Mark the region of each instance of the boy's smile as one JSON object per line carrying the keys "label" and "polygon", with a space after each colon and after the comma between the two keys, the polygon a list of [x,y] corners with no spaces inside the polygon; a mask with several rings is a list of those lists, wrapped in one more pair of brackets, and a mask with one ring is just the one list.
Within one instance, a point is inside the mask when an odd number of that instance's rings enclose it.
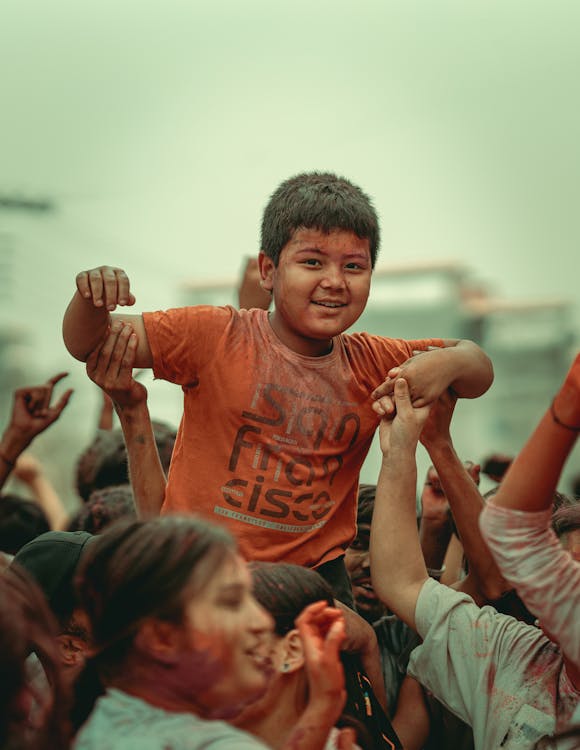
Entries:
{"label": "boy's smile", "polygon": [[366,305],[370,289],[371,273],[371,259],[368,239],[362,239],[352,232],[339,229],[326,233],[316,229],[301,228],[295,231],[289,242],[283,247],[277,268],[271,259],[260,253],[259,263],[264,288],[273,292],[275,309],[270,318],[271,325],[278,338],[293,351],[306,356],[322,356],[332,350],[332,338],[348,329],[361,315]]}

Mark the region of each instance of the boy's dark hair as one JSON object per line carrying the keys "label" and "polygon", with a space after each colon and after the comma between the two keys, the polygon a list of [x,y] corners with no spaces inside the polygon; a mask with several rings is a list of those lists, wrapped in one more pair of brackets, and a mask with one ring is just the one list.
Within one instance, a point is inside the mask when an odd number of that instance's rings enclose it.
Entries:
{"label": "boy's dark hair", "polygon": [[284,181],[271,196],[263,214],[261,230],[261,251],[278,266],[281,251],[298,228],[316,229],[326,233],[336,230],[352,231],[360,238],[369,240],[372,267],[374,268],[378,254],[380,235],[377,215],[370,198],[360,188],[344,178],[331,173],[312,172],[299,174]]}
{"label": "boy's dark hair", "polygon": [[82,605],[89,616],[94,644],[98,652],[94,662],[105,683],[125,668],[125,660],[140,626],[148,617],[180,623],[187,597],[194,595],[208,582],[221,562],[229,555],[234,555],[236,549],[235,542],[225,528],[212,524],[193,516],[167,516],[146,520],[120,521],[95,538],[83,558],[77,578],[77,591]]}
{"label": "boy's dark hair", "polygon": [[28,542],[40,535],[50,530],[48,519],[43,510],[34,502],[13,494],[1,494],[0,499],[0,551],[14,555]]}
{"label": "boy's dark hair", "polygon": [[[127,451],[122,432],[119,428],[112,430],[99,430],[91,443],[78,459],[76,475],[76,483],[79,496],[86,502],[94,490],[125,484],[129,483]],[[177,432],[164,422],[153,420],[152,423],[154,435],[162,466],[167,474],[169,466]]]}

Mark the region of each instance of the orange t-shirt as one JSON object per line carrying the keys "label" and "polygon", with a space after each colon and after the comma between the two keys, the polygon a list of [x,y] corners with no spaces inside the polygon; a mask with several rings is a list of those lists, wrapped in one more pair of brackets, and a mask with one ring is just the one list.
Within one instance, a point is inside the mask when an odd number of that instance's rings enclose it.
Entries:
{"label": "orange t-shirt", "polygon": [[342,554],[354,537],[356,528],[356,503],[359,474],[379,421],[371,406],[370,392],[382,382],[390,368],[410,358],[414,350],[443,345],[440,339],[409,341],[390,339],[363,333],[343,334],[335,338],[332,352],[322,357],[308,357],[293,352],[276,338],[264,310],[237,310],[231,307],[195,306],[142,315],[153,357],[155,376],[183,386],[184,410],[171,462],[162,512],[199,512],[211,520],[225,524],[238,541],[241,552],[248,559],[292,562],[313,568]]}

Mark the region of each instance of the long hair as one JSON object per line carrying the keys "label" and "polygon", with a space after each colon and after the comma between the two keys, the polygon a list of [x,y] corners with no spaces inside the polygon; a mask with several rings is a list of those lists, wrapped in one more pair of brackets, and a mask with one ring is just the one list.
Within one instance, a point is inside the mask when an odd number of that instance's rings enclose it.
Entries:
{"label": "long hair", "polygon": [[[38,585],[22,569],[9,569],[0,574],[0,690],[0,746],[5,750],[12,748],[22,750],[61,750],[69,746],[70,730],[67,718],[69,699],[62,684],[60,659],[56,640],[57,624]],[[38,726],[38,719],[32,727],[29,721],[31,717],[19,715],[17,708],[18,697],[27,691],[34,697],[35,709],[45,720]],[[40,679],[40,687],[31,674],[34,668]]]}
{"label": "long hair", "polygon": [[111,527],[95,540],[83,557],[77,581],[77,588],[80,600],[90,619],[96,656],[94,660],[100,675],[105,682],[124,669],[124,660],[130,650],[141,622],[151,617],[179,623],[182,619],[185,599],[200,590],[209,579],[224,556],[235,553],[235,542],[226,530],[192,516],[166,516],[148,520],[123,521]]}

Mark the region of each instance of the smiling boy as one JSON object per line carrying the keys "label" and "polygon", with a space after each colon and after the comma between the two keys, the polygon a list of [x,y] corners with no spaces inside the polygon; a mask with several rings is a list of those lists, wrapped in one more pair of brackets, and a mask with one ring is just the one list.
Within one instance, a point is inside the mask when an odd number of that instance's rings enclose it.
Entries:
{"label": "smiling boy", "polygon": [[332,174],[309,173],[288,179],[274,192],[264,212],[259,263],[263,287],[274,295],[274,312],[205,306],[189,307],[135,316],[112,314],[116,307],[135,303],[126,274],[120,269],[105,266],[78,274],[76,292],[66,312],[63,327],[65,344],[73,356],[84,361],[108,336],[131,328],[136,337],[135,367],[152,367],[155,375],[183,387],[184,412],[174,450],[162,512],[200,512],[229,526],[247,559],[285,561],[318,568],[338,590],[350,588],[342,557],[355,533],[358,476],[382,413],[391,411],[393,379],[403,370],[415,403],[428,403],[450,386],[461,396],[473,398],[485,392],[493,380],[491,363],[473,342],[435,339],[407,341],[360,333],[344,334],[365,309],[379,244],[378,218],[368,196],[350,182]]}

